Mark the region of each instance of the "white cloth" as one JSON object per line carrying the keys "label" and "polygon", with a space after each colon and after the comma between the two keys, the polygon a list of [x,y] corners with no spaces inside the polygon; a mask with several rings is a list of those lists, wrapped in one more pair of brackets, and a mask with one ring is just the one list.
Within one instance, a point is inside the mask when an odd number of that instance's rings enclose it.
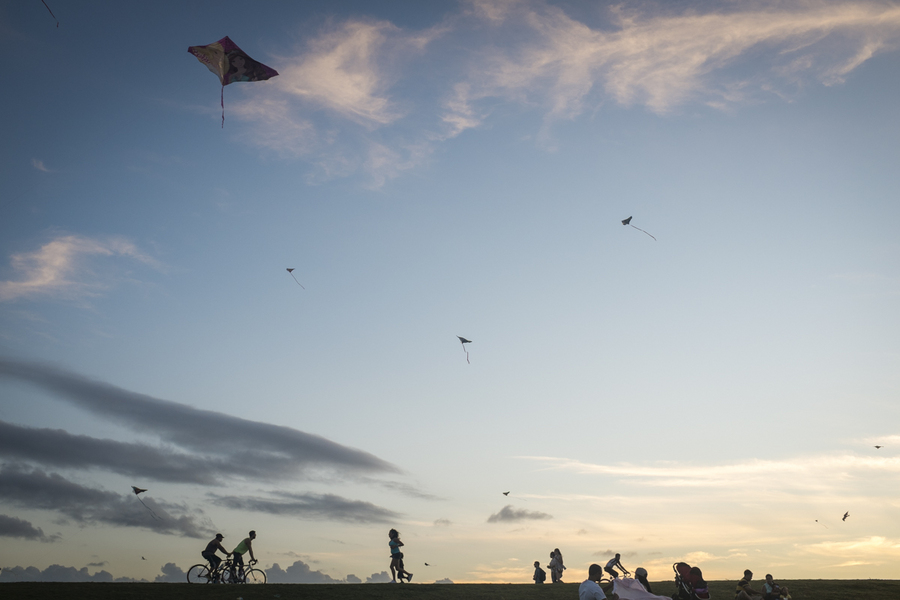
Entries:
{"label": "white cloth", "polygon": [[606,597],[601,587],[594,581],[589,579],[580,584],[579,591],[579,600],[605,600]]}
{"label": "white cloth", "polygon": [[613,580],[613,592],[617,594],[621,600],[671,600],[669,597],[656,595],[647,592],[640,582],[632,578],[618,578]]}

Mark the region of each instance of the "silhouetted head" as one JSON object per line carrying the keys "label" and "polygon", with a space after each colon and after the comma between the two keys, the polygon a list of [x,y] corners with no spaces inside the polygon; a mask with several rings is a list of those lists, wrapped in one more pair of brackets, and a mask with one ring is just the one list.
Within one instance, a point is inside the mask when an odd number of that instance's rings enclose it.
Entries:
{"label": "silhouetted head", "polygon": [[588,579],[594,581],[599,581],[603,576],[603,570],[601,566],[597,564],[592,564],[589,568]]}
{"label": "silhouetted head", "polygon": [[220,541],[225,538],[224,537],[223,534],[219,533],[218,532],[215,536],[216,539]]}
{"label": "silhouetted head", "polygon": [[389,538],[393,539],[398,537],[399,535],[398,531],[397,530],[392,528],[389,532]]}
{"label": "silhouetted head", "polygon": [[256,538],[256,534],[255,530],[252,530],[249,532],[249,536],[251,540]]}
{"label": "silhouetted head", "polygon": [[534,562],[534,567],[537,568],[541,567],[540,566],[539,560]]}
{"label": "silhouetted head", "polygon": [[772,583],[773,579],[773,576],[770,574],[766,574],[765,577],[766,582],[771,583]]}
{"label": "silhouetted head", "polygon": [[750,579],[752,578],[753,572],[748,569],[744,571],[744,577],[749,580]]}
{"label": "silhouetted head", "polygon": [[620,559],[620,555],[621,554],[617,553],[616,552],[615,557],[617,560]]}

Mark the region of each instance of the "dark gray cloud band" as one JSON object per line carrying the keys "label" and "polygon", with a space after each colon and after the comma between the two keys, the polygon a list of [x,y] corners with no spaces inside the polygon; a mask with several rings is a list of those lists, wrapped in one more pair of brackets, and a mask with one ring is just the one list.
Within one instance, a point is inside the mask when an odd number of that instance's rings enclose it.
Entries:
{"label": "dark gray cloud band", "polygon": [[516,509],[511,505],[507,505],[498,512],[489,516],[487,520],[488,523],[509,522],[517,522],[527,520],[541,520],[552,519],[552,515],[546,513],[535,511],[530,511],[523,509]]}
{"label": "dark gray cloud band", "polygon": [[[33,460],[60,466],[98,466],[122,473],[153,471],[153,476],[163,480],[208,483],[229,473],[256,479],[279,479],[291,474],[298,475],[309,469],[335,469],[344,472],[377,473],[401,473],[399,468],[369,453],[341,445],[321,437],[288,427],[252,421],[212,411],[203,410],[137,393],[86,378],[50,365],[0,358],[0,377],[28,383],[49,391],[76,406],[138,432],[160,436],[161,440],[178,447],[181,453],[137,444],[127,444],[72,435],[56,430],[28,430],[5,424],[7,432],[18,437],[19,447],[14,449],[11,443],[1,443],[0,455]],[[38,433],[47,444],[42,445],[22,443],[22,437]],[[196,469],[188,454],[203,462],[203,469]],[[252,470],[240,471],[251,464]],[[199,432],[214,432],[213,436]],[[212,473],[202,473],[207,467]]]}
{"label": "dark gray cloud band", "polygon": [[301,494],[283,493],[274,493],[275,498],[227,496],[210,495],[214,504],[235,510],[261,512],[270,514],[290,516],[309,519],[324,519],[358,524],[383,523],[394,521],[400,516],[396,513],[368,502],[347,499],[333,494],[321,494],[305,493]]}
{"label": "dark gray cloud band", "polygon": [[[182,505],[157,501],[151,497],[143,498],[144,505],[131,493],[118,493],[86,487],[66,479],[58,474],[6,465],[0,471],[0,501],[32,509],[53,510],[80,524],[102,523],[110,525],[145,528],[164,534],[170,534],[193,538],[204,538],[214,536],[215,530],[209,521],[190,514],[188,508]],[[153,517],[147,507],[153,511],[157,518]]]}
{"label": "dark gray cloud band", "polygon": [[30,522],[19,518],[0,514],[0,537],[8,537],[47,542],[58,541],[59,535],[46,536],[41,528],[34,527]]}

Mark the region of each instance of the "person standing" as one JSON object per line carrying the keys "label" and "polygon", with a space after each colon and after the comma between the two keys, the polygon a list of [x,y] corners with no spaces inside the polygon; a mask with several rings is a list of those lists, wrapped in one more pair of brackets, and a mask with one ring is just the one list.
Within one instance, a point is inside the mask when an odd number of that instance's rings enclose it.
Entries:
{"label": "person standing", "polygon": [[550,552],[550,561],[548,564],[548,569],[550,570],[551,580],[552,583],[558,583],[559,568],[559,564],[557,556],[555,551]]}
{"label": "person standing", "polygon": [[558,547],[554,551],[556,555],[557,563],[557,581],[562,583],[563,572],[566,568],[563,562],[563,557]]}
{"label": "person standing", "polygon": [[543,584],[546,579],[546,573],[540,566],[539,561],[535,561],[534,564],[535,571],[534,572],[533,579],[535,584]]}

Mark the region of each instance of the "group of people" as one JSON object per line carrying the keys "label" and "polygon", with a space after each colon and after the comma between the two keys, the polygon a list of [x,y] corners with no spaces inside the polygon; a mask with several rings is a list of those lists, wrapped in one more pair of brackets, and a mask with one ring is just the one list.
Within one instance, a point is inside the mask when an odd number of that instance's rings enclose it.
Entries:
{"label": "group of people", "polygon": [[781,586],[774,581],[772,574],[766,574],[762,591],[757,591],[750,587],[750,583],[754,574],[749,569],[744,571],[744,577],[738,582],[735,593],[735,600],[763,600],[790,600],[791,598],[788,588],[785,586]]}
{"label": "group of people", "polygon": [[[550,552],[550,561],[547,566],[550,571],[552,583],[562,583],[563,572],[566,568],[563,562],[563,557],[560,550],[557,548]],[[533,579],[536,584],[543,584],[546,580],[546,572],[541,568],[539,560],[534,562],[535,569]]]}
{"label": "group of people", "polygon": [[234,580],[236,573],[241,571],[244,565],[243,556],[246,552],[250,554],[250,565],[256,562],[252,546],[252,542],[256,537],[256,532],[251,530],[247,538],[245,538],[230,552],[225,549],[222,544],[224,537],[222,533],[217,533],[214,539],[209,542],[206,547],[201,553],[202,557],[210,563],[213,572],[217,572],[222,560],[216,553],[220,551],[227,557],[233,557],[231,570],[232,580]]}

